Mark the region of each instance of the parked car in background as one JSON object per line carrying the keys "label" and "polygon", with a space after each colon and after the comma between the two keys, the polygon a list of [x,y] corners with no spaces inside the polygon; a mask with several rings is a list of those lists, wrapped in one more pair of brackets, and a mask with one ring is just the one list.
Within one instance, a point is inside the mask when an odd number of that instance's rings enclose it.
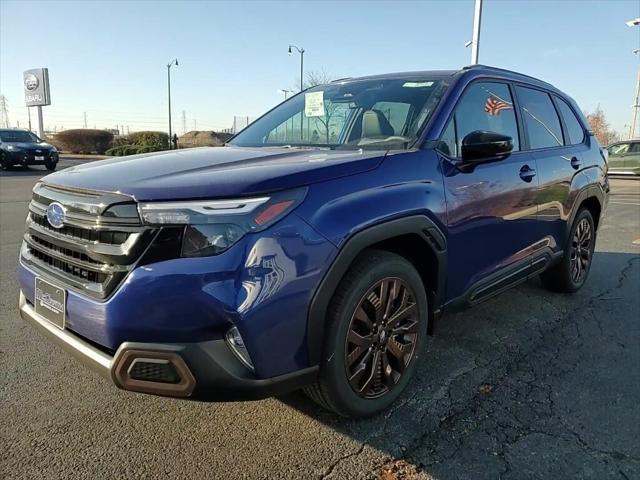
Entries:
{"label": "parked car in background", "polygon": [[53,146],[43,141],[30,131],[17,129],[0,129],[0,169],[7,170],[16,164],[25,167],[32,165],[44,165],[47,170],[55,171],[59,158],[57,149]]}
{"label": "parked car in background", "polygon": [[640,139],[636,140],[632,140],[619,142],[612,144],[607,147],[609,172],[610,174],[625,175],[633,175],[640,176]]}
{"label": "parked car in background", "polygon": [[574,100],[545,81],[502,69],[476,65],[459,70],[400,73],[341,80],[302,91],[266,113],[223,146],[154,153],[75,166],[48,176],[34,187],[19,263],[19,311],[26,321],[121,388],[133,391],[206,400],[259,398],[302,388],[323,407],[347,416],[367,416],[387,408],[408,385],[416,368],[430,368],[420,361],[435,321],[447,312],[477,304],[539,274],[550,291],[577,292],[587,280],[609,190],[604,155]]}

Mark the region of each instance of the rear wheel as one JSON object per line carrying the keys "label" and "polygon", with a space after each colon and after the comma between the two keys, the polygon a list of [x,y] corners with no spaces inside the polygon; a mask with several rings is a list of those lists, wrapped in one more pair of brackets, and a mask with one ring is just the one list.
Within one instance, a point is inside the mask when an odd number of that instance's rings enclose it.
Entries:
{"label": "rear wheel", "polygon": [[419,273],[406,259],[398,255],[382,251],[368,251],[357,260],[340,283],[330,304],[322,363],[317,384],[304,390],[310,397],[322,406],[345,416],[361,417],[377,413],[392,404],[407,386],[413,374],[426,337],[428,319],[426,294]]}
{"label": "rear wheel", "polygon": [[578,213],[573,223],[563,257],[558,264],[541,274],[542,283],[551,291],[571,293],[578,291],[586,281],[592,262],[596,238],[596,232],[593,217],[588,209],[583,208]]}

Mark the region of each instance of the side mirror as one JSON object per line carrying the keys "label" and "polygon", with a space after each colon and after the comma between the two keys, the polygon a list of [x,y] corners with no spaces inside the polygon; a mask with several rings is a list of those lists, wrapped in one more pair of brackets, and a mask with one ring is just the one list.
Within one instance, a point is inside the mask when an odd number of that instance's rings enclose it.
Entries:
{"label": "side mirror", "polygon": [[510,153],[513,149],[513,139],[508,136],[488,131],[472,131],[463,138],[461,152],[463,162],[477,163],[494,159],[501,159]]}

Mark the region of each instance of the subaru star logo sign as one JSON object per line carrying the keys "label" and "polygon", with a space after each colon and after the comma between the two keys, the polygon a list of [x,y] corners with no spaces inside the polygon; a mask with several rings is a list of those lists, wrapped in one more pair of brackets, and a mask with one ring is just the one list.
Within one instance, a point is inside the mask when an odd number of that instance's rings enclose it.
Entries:
{"label": "subaru star logo sign", "polygon": [[31,74],[26,74],[24,77],[24,85],[27,91],[33,91],[37,89],[39,84],[39,80],[38,79],[35,75]]}
{"label": "subaru star logo sign", "polygon": [[46,216],[48,221],[51,226],[58,229],[64,227],[65,213],[65,209],[60,203],[56,202],[52,202],[48,207],[46,212]]}

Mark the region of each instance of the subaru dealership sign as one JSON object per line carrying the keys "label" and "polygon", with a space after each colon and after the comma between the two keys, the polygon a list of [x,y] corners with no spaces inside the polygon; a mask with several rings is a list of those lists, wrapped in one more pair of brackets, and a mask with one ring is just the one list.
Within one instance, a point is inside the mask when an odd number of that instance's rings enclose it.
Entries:
{"label": "subaru dealership sign", "polygon": [[47,68],[39,68],[25,71],[23,74],[23,79],[25,95],[25,102],[27,106],[43,106],[51,104],[50,96],[48,70]]}

